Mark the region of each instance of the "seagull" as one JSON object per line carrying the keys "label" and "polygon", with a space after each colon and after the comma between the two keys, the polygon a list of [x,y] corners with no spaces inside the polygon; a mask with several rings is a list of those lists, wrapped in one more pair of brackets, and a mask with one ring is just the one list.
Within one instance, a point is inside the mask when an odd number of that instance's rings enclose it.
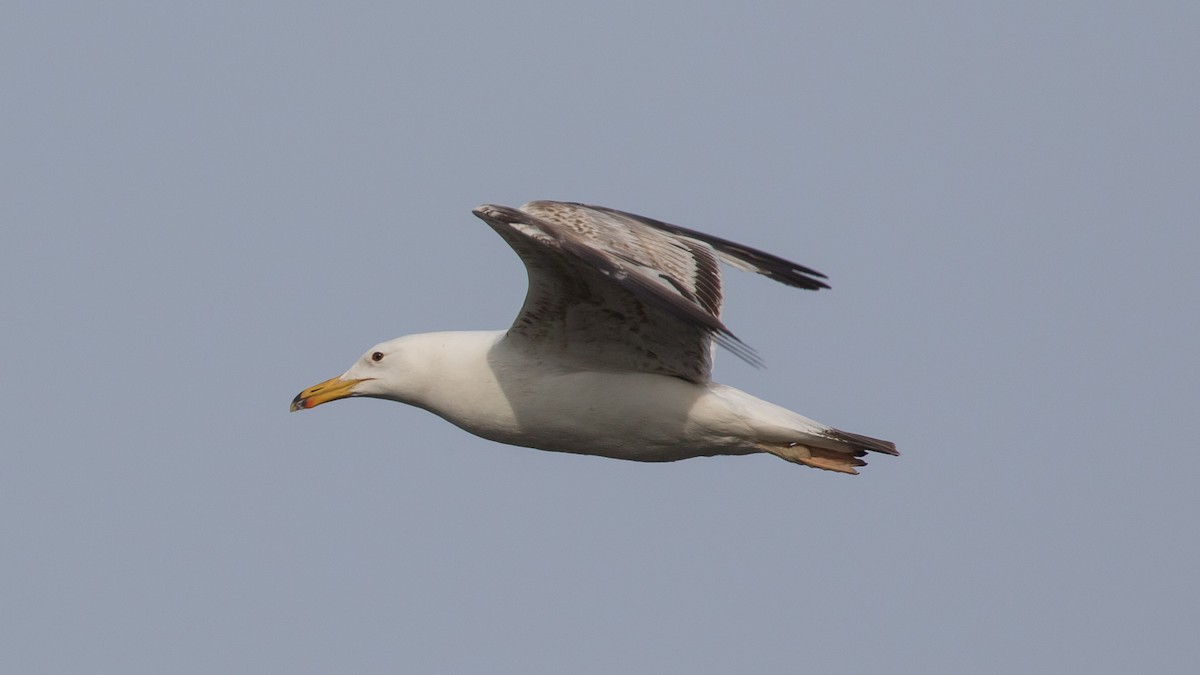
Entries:
{"label": "seagull", "polygon": [[894,443],[837,429],[710,379],[716,344],[755,366],[761,359],[721,322],[721,262],[805,290],[828,288],[821,273],[768,253],[721,238],[616,209],[568,202],[534,201],[517,208],[483,204],[472,212],[497,232],[522,260],[528,272],[528,292],[518,316],[508,330],[439,332],[408,335],[374,345],[343,374],[303,390],[290,403],[293,412],[343,398],[372,397],[404,403],[430,411],[470,433],[500,443],[560,452],[647,462],[667,462],[697,457],[767,453],[797,464],[855,475],[868,451],[898,456]]}

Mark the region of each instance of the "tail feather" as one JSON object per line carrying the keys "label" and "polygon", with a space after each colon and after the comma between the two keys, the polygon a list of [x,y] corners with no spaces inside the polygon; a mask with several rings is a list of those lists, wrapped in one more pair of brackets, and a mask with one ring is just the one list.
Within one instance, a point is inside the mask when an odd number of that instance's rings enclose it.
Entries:
{"label": "tail feather", "polygon": [[798,444],[762,446],[769,452],[788,461],[820,469],[855,475],[859,474],[856,467],[866,466],[866,462],[858,457],[858,453],[854,454]]}
{"label": "tail feather", "polygon": [[899,455],[894,443],[883,440],[833,429],[828,429],[819,437],[811,437],[803,442],[781,443],[762,442],[758,444],[761,449],[788,461],[820,469],[855,475],[858,475],[857,467],[867,466],[867,462],[861,458],[871,451],[895,456]]}
{"label": "tail feather", "polygon": [[829,429],[824,435],[830,438],[861,450],[877,452],[894,456],[900,456],[893,442],[862,435],[843,431],[836,429]]}

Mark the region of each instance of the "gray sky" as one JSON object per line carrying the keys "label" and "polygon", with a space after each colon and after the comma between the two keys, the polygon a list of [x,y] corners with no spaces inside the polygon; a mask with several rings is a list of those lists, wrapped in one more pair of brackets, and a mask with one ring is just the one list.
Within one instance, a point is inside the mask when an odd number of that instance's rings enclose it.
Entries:
{"label": "gray sky", "polygon": [[[1200,669],[1195,415],[1199,392],[1200,200],[1200,6],[1195,3],[893,3],[440,3],[315,6],[311,3],[101,4],[8,2],[0,26],[0,172],[3,447],[0,470],[0,672],[358,672],[789,672],[839,673],[1192,672]],[[761,371],[719,354],[717,378],[842,429],[896,440],[905,456],[876,458],[858,479],[805,469],[765,456],[647,465],[505,447],[475,438],[420,410],[365,399],[289,416],[287,403],[299,389],[341,372],[370,344],[408,332],[507,326],[525,293],[519,260],[468,209],[484,201],[514,205],[536,198],[579,200],[630,210],[761,247],[828,273],[833,290],[808,294],[730,271],[725,320],[769,362]]]}

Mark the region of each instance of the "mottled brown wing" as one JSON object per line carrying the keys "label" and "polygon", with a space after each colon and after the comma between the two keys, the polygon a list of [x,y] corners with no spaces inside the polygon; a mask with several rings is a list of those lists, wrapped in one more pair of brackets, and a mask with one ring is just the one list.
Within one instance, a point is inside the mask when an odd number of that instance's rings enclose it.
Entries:
{"label": "mottled brown wing", "polygon": [[757,355],[720,322],[721,284],[718,256],[740,268],[759,272],[795,286],[819,288],[824,285],[801,275],[820,274],[749,247],[620,211],[572,203],[535,201],[516,209],[485,204],[474,212],[497,231],[521,257],[528,270],[529,288],[523,308],[509,332],[510,338],[534,341],[540,350],[552,350],[593,367],[665,374],[705,383],[710,376],[713,340],[749,363],[761,365]]}
{"label": "mottled brown wing", "polygon": [[[535,202],[519,209],[488,205],[474,212],[497,231],[520,256],[528,271],[529,287],[522,309],[509,331],[509,339],[535,341],[537,349],[584,363],[590,368],[659,373],[698,382],[707,382],[711,368],[713,334],[729,334],[717,316],[720,303],[719,271],[715,255],[704,243],[673,239],[648,228],[631,228],[624,223],[600,221],[582,209]],[[707,274],[701,297],[695,277]],[[685,270],[690,265],[701,272]]]}

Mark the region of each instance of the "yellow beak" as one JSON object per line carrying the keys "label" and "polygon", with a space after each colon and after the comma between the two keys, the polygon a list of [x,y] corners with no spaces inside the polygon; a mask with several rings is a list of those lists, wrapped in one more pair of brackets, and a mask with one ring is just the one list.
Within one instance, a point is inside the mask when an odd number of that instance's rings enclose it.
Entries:
{"label": "yellow beak", "polygon": [[327,402],[344,398],[351,396],[353,387],[364,380],[360,379],[343,379],[339,376],[317,384],[302,391],[292,401],[290,410],[295,411],[303,409],[308,409]]}

